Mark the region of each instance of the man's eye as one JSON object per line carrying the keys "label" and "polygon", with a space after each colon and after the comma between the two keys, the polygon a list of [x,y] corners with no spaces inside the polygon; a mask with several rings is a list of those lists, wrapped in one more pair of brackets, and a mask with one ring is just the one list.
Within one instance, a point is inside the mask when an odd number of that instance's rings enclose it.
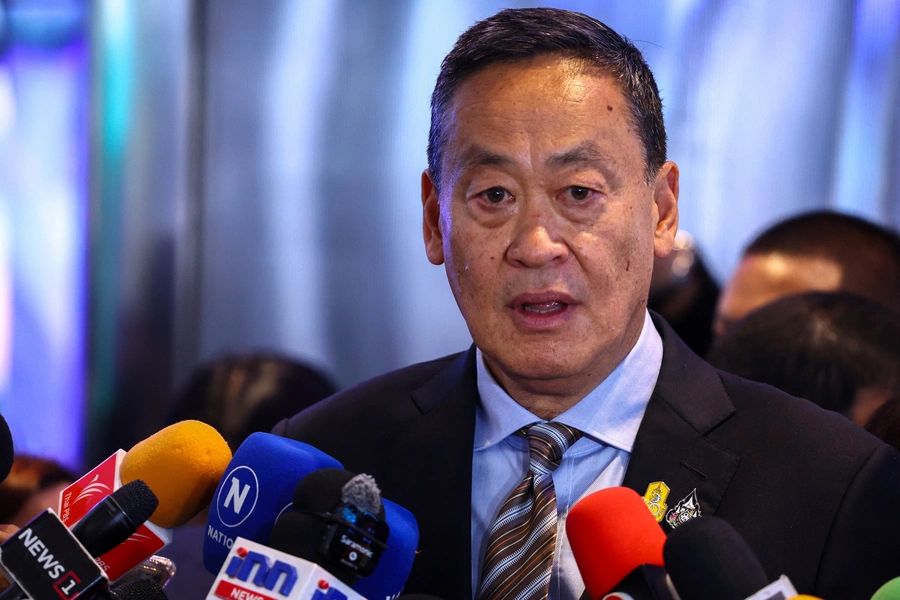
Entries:
{"label": "man's eye", "polygon": [[485,199],[492,204],[498,204],[512,197],[504,188],[494,187],[483,192]]}
{"label": "man's eye", "polygon": [[589,196],[591,192],[589,188],[578,186],[570,186],[568,189],[570,196],[573,200],[580,201],[586,200]]}

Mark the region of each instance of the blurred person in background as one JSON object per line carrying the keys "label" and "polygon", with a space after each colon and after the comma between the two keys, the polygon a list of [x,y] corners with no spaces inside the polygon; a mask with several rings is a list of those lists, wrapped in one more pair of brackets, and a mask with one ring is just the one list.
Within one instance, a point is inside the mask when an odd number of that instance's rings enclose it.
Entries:
{"label": "blurred person in background", "polygon": [[166,425],[190,419],[203,421],[218,430],[234,452],[253,432],[269,432],[277,422],[298,412],[335,393],[337,389],[326,376],[315,369],[289,358],[272,354],[259,353],[255,354],[225,356],[199,368],[176,398],[169,413]]}
{"label": "blurred person in background", "polygon": [[[217,428],[234,452],[253,432],[270,432],[276,423],[335,393],[337,389],[326,376],[315,369],[289,358],[272,354],[227,355],[199,368],[176,398],[169,415],[167,425],[189,419],[199,420]],[[204,510],[188,524],[179,528],[170,545],[160,550],[159,554],[173,560],[178,571],[166,587],[166,594],[172,600],[192,600],[206,596],[215,578],[203,566],[203,541],[208,510]]]}
{"label": "blurred person in background", "polygon": [[900,397],[894,397],[882,404],[872,415],[865,426],[866,430],[885,442],[897,449],[900,450]]}
{"label": "blurred person in background", "polygon": [[810,291],[850,291],[874,300],[900,312],[900,239],[894,232],[857,217],[829,211],[817,211],[799,215],[775,224],[750,243],[732,277],[724,286],[716,310],[713,334],[720,336],[734,323],[752,311],[785,296]]}
{"label": "blurred person in background", "polygon": [[660,314],[670,325],[691,350],[700,356],[705,356],[712,342],[712,327],[716,306],[720,293],[720,288],[709,272],[695,244],[693,235],[681,229],[676,235],[673,250],[667,257],[654,259],[648,303],[648,308]]}
{"label": "blurred person in background", "polygon": [[877,302],[849,292],[828,293],[814,292],[785,297],[754,311],[730,327],[715,343],[708,357],[709,362],[720,369],[747,379],[771,385],[794,396],[805,398],[826,409],[843,414],[861,426],[865,425],[875,410],[889,398],[900,393],[900,315]]}
{"label": "blurred person in background", "polygon": [[51,460],[33,456],[21,455],[16,457],[9,475],[0,485],[0,523],[21,527],[47,508],[57,510],[59,495],[62,490],[77,479],[76,475],[61,465]]}

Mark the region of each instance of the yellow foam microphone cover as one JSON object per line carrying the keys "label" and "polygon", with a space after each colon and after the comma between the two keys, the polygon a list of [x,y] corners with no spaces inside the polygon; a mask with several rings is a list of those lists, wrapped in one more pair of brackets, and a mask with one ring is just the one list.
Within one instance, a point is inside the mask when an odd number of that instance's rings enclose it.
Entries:
{"label": "yellow foam microphone cover", "polygon": [[159,498],[159,506],[148,521],[165,528],[171,528],[181,526],[194,517],[209,504],[217,486],[232,456],[229,446],[216,429],[200,421],[187,420],[171,425],[135,445],[126,455],[120,467],[120,478],[123,485],[137,479],[142,479]]}
{"label": "yellow foam microphone cover", "polygon": [[790,598],[788,599],[791,600],[823,600],[820,598],[807,595],[798,595]]}

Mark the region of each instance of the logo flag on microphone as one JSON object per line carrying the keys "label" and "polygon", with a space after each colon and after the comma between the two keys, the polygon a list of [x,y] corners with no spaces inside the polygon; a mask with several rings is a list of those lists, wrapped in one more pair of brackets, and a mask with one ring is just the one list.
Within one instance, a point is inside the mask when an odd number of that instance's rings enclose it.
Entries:
{"label": "logo flag on microphone", "polygon": [[667,506],[666,501],[671,489],[662,481],[657,481],[649,484],[643,498],[644,502],[657,522],[661,522],[666,513]]}

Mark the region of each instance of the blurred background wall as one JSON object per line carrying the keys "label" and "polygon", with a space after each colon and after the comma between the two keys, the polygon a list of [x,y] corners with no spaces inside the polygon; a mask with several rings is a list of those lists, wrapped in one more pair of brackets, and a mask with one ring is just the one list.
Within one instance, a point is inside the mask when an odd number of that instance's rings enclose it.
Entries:
{"label": "blurred background wall", "polygon": [[545,3],[451,0],[4,0],[0,7],[0,408],[11,424],[18,448],[55,457],[72,466],[94,461],[159,429],[172,392],[199,363],[229,351],[271,348],[324,368],[342,387],[402,365],[462,350],[471,342],[441,269],[428,264],[422,248],[419,175],[424,166],[431,91],[441,59],[466,26],[507,6],[551,5],[589,13],[636,41],[654,70],[664,100],[672,158],[681,166],[681,226],[693,233],[714,274],[722,279],[733,268],[745,242],[769,223],[801,210],[832,206],[896,227],[900,220],[900,0],[661,0]]}

